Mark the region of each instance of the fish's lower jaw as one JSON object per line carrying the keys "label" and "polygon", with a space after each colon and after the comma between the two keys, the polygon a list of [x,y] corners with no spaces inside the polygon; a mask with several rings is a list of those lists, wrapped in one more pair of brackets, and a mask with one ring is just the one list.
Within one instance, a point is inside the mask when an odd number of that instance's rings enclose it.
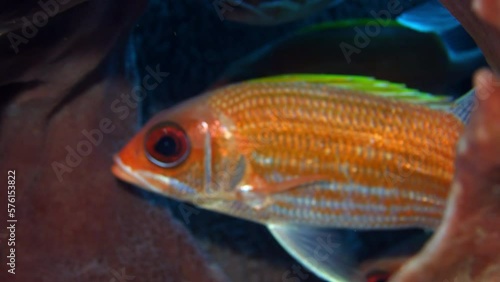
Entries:
{"label": "fish's lower jaw", "polygon": [[124,164],[119,156],[115,155],[117,156],[114,156],[114,164],[112,167],[112,173],[119,179],[125,182],[136,185],[142,187],[147,186],[150,184],[148,182],[137,175],[132,169],[132,168]]}
{"label": "fish's lower jaw", "polygon": [[158,188],[143,177],[139,173],[135,171],[129,166],[125,165],[119,156],[114,156],[114,164],[112,167],[112,173],[119,179],[123,181],[136,186],[154,193],[162,194],[162,196],[165,192]]}

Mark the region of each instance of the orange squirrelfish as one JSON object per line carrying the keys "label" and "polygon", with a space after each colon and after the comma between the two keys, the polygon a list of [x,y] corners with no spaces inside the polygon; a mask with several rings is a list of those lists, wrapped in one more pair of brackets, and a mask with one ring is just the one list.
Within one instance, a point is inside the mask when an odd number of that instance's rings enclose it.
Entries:
{"label": "orange squirrelfish", "polygon": [[190,202],[200,207],[265,224],[270,227],[285,226],[297,226],[369,229],[388,229],[408,227],[435,228],[441,221],[454,171],[455,146],[468,115],[472,95],[468,95],[451,106],[445,97],[434,96],[406,88],[402,85],[359,76],[317,75],[285,75],[247,81],[217,89],[158,114],[145,126],[115,158],[114,174],[122,180],[175,199]]}

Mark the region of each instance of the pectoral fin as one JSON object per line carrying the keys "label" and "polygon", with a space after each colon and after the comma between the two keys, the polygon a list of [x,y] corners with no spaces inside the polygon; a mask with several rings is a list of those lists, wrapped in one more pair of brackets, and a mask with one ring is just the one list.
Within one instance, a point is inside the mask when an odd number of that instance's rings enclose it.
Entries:
{"label": "pectoral fin", "polygon": [[251,191],[255,193],[268,194],[278,193],[287,191],[293,189],[297,188],[306,184],[309,184],[314,182],[323,181],[327,179],[325,176],[319,175],[302,176],[283,181],[277,182],[269,182],[255,173],[249,177],[248,185],[245,187],[241,187],[246,191]]}
{"label": "pectoral fin", "polygon": [[272,194],[284,192],[298,188],[304,185],[319,181],[324,181],[326,178],[320,175],[316,175],[300,177],[278,182],[269,182],[255,173],[251,173],[246,177],[246,181],[240,184],[237,189],[237,198],[248,205],[255,209],[260,209],[272,203],[270,197]]}

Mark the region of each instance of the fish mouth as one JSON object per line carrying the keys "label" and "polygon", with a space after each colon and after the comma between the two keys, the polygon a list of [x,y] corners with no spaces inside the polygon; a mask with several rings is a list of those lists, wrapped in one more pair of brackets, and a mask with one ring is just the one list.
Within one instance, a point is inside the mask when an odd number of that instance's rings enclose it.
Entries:
{"label": "fish mouth", "polygon": [[111,169],[114,176],[123,181],[141,187],[151,190],[151,186],[149,182],[137,174],[133,170],[130,166],[125,165],[119,156],[115,155],[113,158],[114,159],[114,163]]}
{"label": "fish mouth", "polygon": [[[184,194],[195,194],[196,190],[189,186],[173,178],[161,175],[157,175],[146,171],[136,171],[131,168],[132,167],[125,165],[118,155],[114,155],[114,164],[111,169],[113,174],[119,179],[123,181],[153,192],[161,194],[165,194],[168,187],[173,188],[169,190],[172,192],[175,191],[180,192]],[[163,189],[160,187],[166,187]]]}

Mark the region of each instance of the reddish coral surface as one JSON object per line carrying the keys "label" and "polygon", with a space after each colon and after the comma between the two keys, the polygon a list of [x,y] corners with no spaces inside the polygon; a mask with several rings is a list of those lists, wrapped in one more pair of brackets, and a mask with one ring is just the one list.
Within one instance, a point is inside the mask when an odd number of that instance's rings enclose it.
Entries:
{"label": "reddish coral surface", "polygon": [[[176,222],[165,208],[150,203],[116,180],[109,171],[112,161],[112,155],[133,133],[137,115],[133,109],[123,120],[111,110],[111,105],[120,93],[130,93],[130,86],[119,71],[110,74],[110,64],[123,59],[121,50],[114,50],[116,58],[105,58],[141,12],[146,1],[92,1],[84,4],[51,19],[30,42],[20,45],[18,55],[9,48],[9,41],[3,37],[0,56],[1,135],[0,142],[0,170],[6,183],[8,170],[16,170],[16,255],[15,276],[7,272],[6,241],[10,235],[5,228],[7,195],[5,184],[1,194],[0,231],[0,281],[17,281],[21,282],[44,281],[56,282],[61,281],[225,281],[224,277],[198,249],[185,229]],[[99,129],[104,118],[109,118],[111,132],[104,134],[101,141],[92,146],[91,153],[75,163],[73,168],[59,179],[51,165],[55,161],[66,165],[67,146],[75,149],[85,138],[81,131]]]}

